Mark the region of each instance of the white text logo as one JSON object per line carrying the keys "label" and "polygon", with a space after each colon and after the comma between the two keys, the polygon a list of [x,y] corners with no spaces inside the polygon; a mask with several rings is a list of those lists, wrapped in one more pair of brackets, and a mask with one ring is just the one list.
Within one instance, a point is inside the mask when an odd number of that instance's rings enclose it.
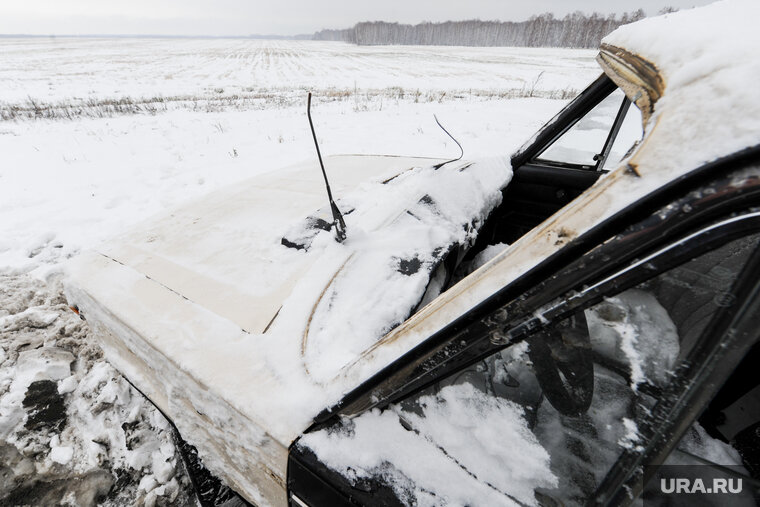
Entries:
{"label": "white text logo", "polygon": [[662,478],[660,484],[661,492],[669,494],[674,493],[679,494],[683,493],[692,494],[696,493],[709,494],[716,494],[721,493],[726,494],[730,493],[734,494],[741,493],[742,489],[742,478],[733,479],[719,478],[713,478],[711,485],[709,480],[707,486],[701,478],[692,480],[685,478],[672,478],[668,479]]}

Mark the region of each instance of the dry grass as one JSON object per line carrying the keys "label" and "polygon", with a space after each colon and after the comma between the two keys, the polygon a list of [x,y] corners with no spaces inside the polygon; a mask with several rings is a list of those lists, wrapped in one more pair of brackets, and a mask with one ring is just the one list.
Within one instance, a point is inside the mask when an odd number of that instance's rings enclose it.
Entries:
{"label": "dry grass", "polygon": [[[184,110],[206,112],[218,112],[232,110],[255,110],[298,106],[305,104],[306,89],[288,89],[260,90],[246,89],[243,93],[225,95],[223,88],[205,96],[173,96],[102,98],[94,98],[64,102],[43,102],[30,97],[22,103],[0,103],[0,121],[13,121],[43,119],[54,120],[72,120],[82,118],[102,118],[135,114],[154,115],[171,110]],[[382,109],[384,101],[423,103],[476,100],[474,101],[512,99],[533,97],[566,100],[576,96],[579,91],[571,88],[552,90],[537,90],[535,84],[515,89],[487,90],[462,90],[432,91],[410,90],[399,87],[365,90],[332,88],[314,91],[320,102],[353,102],[354,111],[364,111]]]}

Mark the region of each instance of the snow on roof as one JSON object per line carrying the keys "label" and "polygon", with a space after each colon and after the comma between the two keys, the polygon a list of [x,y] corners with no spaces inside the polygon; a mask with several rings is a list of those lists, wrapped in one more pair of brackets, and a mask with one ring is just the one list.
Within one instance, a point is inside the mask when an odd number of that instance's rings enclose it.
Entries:
{"label": "snow on roof", "polygon": [[619,28],[603,39],[602,43],[622,48],[641,57],[656,67],[665,84],[664,96],[655,104],[654,116],[648,127],[657,131],[641,150],[647,161],[660,166],[691,168],[747,147],[760,143],[760,87],[756,85],[760,75],[760,58],[756,55],[760,45],[760,33],[756,25],[760,15],[760,3],[755,0],[726,0],[703,7],[645,19]]}
{"label": "snow on roof", "polygon": [[760,40],[756,16],[760,15],[760,3],[755,0],[724,0],[699,8],[690,9],[643,19],[637,22],[621,26],[603,39],[602,43],[624,48],[641,56],[657,66],[669,81],[675,77],[684,78],[680,71],[687,68],[697,75],[715,70],[720,67],[731,66],[757,60],[757,51]]}

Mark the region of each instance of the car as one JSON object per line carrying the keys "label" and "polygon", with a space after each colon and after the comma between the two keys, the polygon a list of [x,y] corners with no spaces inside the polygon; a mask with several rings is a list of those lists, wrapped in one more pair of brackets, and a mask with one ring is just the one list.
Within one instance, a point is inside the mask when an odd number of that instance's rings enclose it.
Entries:
{"label": "car", "polygon": [[[698,485],[694,474],[676,489],[652,480],[670,465],[700,465],[689,473],[724,473],[714,492],[751,502],[760,474],[760,385],[755,369],[760,356],[760,92],[755,83],[760,73],[757,2],[738,0],[646,19],[620,28],[604,39],[597,59],[604,72],[508,160],[472,161],[373,156],[334,156],[323,160],[336,201],[328,206],[317,161],[263,175],[206,196],[140,226],[75,259],[68,268],[65,295],[97,335],[109,361],[165,414],[208,469],[249,502],[261,505],[617,505],[689,490],[684,484]],[[335,232],[345,218],[345,241]]]}

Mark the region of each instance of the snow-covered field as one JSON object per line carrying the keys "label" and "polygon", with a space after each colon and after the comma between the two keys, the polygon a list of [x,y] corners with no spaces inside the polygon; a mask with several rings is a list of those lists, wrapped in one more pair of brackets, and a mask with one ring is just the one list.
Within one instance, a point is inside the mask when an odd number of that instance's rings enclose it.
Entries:
{"label": "snow-covered field", "polygon": [[[143,219],[218,188],[316,156],[305,113],[306,90],[314,91],[313,115],[323,154],[370,153],[443,157],[458,155],[456,147],[434,123],[434,113],[464,147],[466,157],[508,155],[599,73],[590,50],[490,48],[354,47],[343,43],[183,39],[64,39],[0,39],[0,312],[0,452],[4,457],[0,477],[11,477],[38,492],[55,486],[60,498],[83,505],[109,490],[111,502],[138,497],[148,503],[182,503],[184,478],[165,421],[102,358],[85,325],[66,309],[58,281],[66,259]],[[33,387],[48,392],[50,404],[64,403],[65,418],[57,414],[50,424],[30,424]],[[89,486],[67,490],[66,481],[77,476]],[[140,446],[129,439],[139,432]],[[0,483],[1,504],[6,486]]]}
{"label": "snow-covered field", "polygon": [[[69,119],[29,119],[21,114],[11,121],[0,121],[0,271],[28,271],[73,253],[149,215],[221,186],[315,156],[305,113],[306,89],[314,88],[313,114],[323,154],[372,153],[435,156],[457,155],[456,146],[435,126],[434,113],[464,146],[466,157],[508,155],[566,102],[534,96],[561,96],[567,90],[579,90],[599,73],[590,50],[492,48],[356,47],[341,43],[241,40],[133,39],[0,39],[0,109],[26,108],[31,101],[43,112],[43,104],[73,105],[84,112]],[[251,87],[289,99],[252,102],[220,101],[211,112],[191,104],[241,94]],[[167,109],[112,111],[102,104],[142,101],[164,96]],[[194,97],[193,101],[170,101],[173,96]],[[391,90],[375,95],[372,90]]]}
{"label": "snow-covered field", "polygon": [[242,39],[2,39],[0,117],[47,115],[96,115],[111,108],[158,110],[181,108],[200,110],[217,110],[228,105],[259,109],[302,102],[304,90],[310,90],[331,100],[349,100],[359,104],[368,95],[392,99],[400,96],[418,101],[430,101],[453,96],[467,98],[505,96],[565,96],[583,88],[596,69],[592,59],[594,51],[514,48],[400,47],[364,47],[334,42],[247,40]]}

